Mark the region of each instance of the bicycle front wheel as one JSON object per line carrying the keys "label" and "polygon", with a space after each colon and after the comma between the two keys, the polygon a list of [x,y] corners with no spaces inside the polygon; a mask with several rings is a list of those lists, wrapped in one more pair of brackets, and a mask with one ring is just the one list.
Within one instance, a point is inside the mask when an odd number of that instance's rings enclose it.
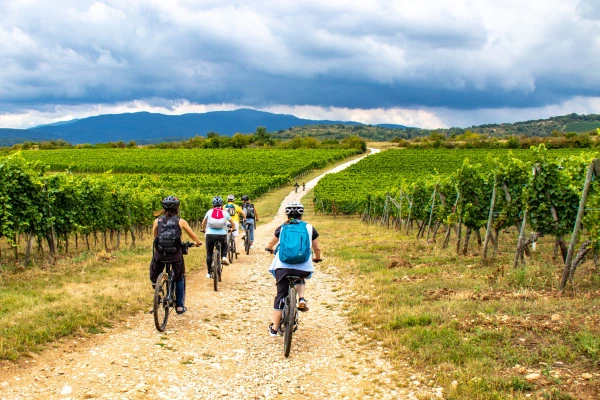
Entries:
{"label": "bicycle front wheel", "polygon": [[161,332],[165,330],[167,323],[170,310],[169,301],[169,292],[168,288],[169,282],[167,274],[163,271],[159,276],[156,282],[155,287],[153,307],[154,322],[157,330]]}
{"label": "bicycle front wheel", "polygon": [[293,286],[292,288],[290,288],[288,296],[286,298],[283,315],[284,317],[284,355],[287,359],[290,353],[293,333],[295,324],[297,308],[296,303],[296,290]]}

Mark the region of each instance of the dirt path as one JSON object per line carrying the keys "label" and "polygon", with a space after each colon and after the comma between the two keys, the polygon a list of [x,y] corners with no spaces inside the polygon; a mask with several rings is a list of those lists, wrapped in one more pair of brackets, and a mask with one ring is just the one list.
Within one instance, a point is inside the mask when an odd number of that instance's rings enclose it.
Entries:
{"label": "dirt path", "polygon": [[[102,334],[86,338],[70,338],[41,354],[0,371],[0,399],[88,399],[92,398],[129,399],[282,399],[297,395],[312,399],[391,399],[442,398],[441,389],[429,387],[419,374],[409,369],[395,371],[387,361],[384,349],[351,327],[344,313],[353,297],[335,273],[335,265],[327,265],[328,274],[318,270],[306,289],[312,310],[301,315],[300,329],[295,336],[290,357],[285,359],[282,353],[282,338],[271,338],[267,332],[274,292],[274,281],[267,270],[271,256],[262,251],[276,226],[284,220],[281,208],[278,216],[271,222],[256,229],[255,248],[249,256],[243,255],[231,265],[225,267],[223,280],[218,292],[213,292],[212,283],[202,272],[188,277],[187,314],[170,318],[166,332],[160,333],[155,330],[151,315],[140,313]],[[284,202],[300,199],[304,192],[289,194]],[[314,180],[307,183],[307,190],[317,184]]]}

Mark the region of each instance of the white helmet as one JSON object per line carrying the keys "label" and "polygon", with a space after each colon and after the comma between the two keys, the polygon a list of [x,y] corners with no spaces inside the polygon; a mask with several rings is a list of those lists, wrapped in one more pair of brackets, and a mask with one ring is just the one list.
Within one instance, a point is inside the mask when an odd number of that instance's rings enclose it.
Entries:
{"label": "white helmet", "polygon": [[285,208],[285,212],[288,217],[295,218],[302,216],[304,212],[304,206],[299,202],[290,202]]}

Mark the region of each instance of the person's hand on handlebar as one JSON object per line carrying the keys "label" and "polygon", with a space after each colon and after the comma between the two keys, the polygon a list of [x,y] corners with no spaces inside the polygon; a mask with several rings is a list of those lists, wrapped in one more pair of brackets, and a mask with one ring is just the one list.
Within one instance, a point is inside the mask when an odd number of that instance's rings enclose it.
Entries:
{"label": "person's hand on handlebar", "polygon": [[197,241],[194,245],[194,247],[199,247],[203,244],[202,243],[198,241],[198,243]]}

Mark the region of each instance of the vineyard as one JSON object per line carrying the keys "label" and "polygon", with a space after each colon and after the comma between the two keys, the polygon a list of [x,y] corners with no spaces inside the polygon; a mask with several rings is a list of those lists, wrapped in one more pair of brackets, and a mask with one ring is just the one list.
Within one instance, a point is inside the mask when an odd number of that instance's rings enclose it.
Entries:
{"label": "vineyard", "polygon": [[[314,205],[320,212],[346,215],[359,214],[367,221],[375,221],[408,234],[415,228],[417,237],[436,242],[438,234],[443,234],[443,247],[449,247],[452,234],[455,238],[456,253],[466,255],[471,237],[475,236],[482,248],[482,257],[488,257],[488,247],[496,254],[500,233],[514,226],[518,235],[514,265],[523,264],[530,245],[543,236],[553,237],[555,246],[566,266],[561,285],[562,289],[588,251],[600,249],[599,227],[600,193],[592,162],[596,153],[565,149],[553,151],[541,147],[524,151],[472,150],[449,151],[437,150],[392,150],[368,157],[340,174],[325,176],[314,190]],[[574,227],[582,226],[586,239],[575,254],[574,246],[578,241],[577,233],[571,238]],[[587,197],[587,205],[582,198]]]}
{"label": "vineyard", "polygon": [[257,149],[235,150],[178,149],[174,150],[126,149],[72,150],[24,151],[0,159],[0,236],[13,250],[15,259],[19,259],[19,252],[24,249],[26,264],[30,259],[33,245],[37,242],[39,251],[44,251],[44,243],[52,256],[59,251],[69,252],[71,242],[78,248],[82,243],[88,250],[92,239],[95,246],[100,241],[105,249],[118,248],[122,240],[135,242],[136,236],[142,236],[154,219],[154,212],[161,209],[160,200],[167,195],[176,195],[182,200],[181,215],[192,223],[198,223],[211,204],[212,196],[233,193],[239,198],[243,194],[256,198],[312,170],[354,154],[355,150],[261,150]]}

